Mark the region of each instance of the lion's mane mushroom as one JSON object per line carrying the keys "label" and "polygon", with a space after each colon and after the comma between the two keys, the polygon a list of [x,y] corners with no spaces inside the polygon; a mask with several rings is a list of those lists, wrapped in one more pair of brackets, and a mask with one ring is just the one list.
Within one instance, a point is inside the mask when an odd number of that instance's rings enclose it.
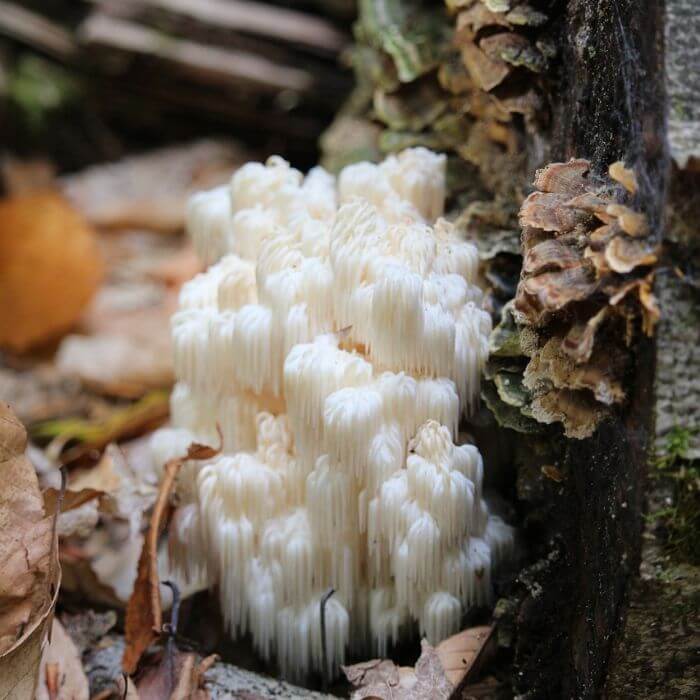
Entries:
{"label": "lion's mane mushroom", "polygon": [[[488,348],[490,316],[480,308],[476,250],[442,219],[446,158],[419,147],[379,163],[350,165],[335,179],[318,167],[304,177],[278,157],[244,166],[234,176],[225,202],[221,190],[195,195],[190,204],[189,231],[209,269],[184,286],[172,323],[177,383],[171,398],[173,427],[154,435],[154,459],[161,461],[186,438],[215,442],[217,423],[223,435],[224,453],[208,462],[185,465],[170,552],[184,575],[205,570],[210,583],[218,586],[225,623],[232,636],[249,633],[261,656],[276,659],[284,675],[298,678],[313,670],[333,674],[349,647],[383,654],[415,622],[433,644],[458,629],[465,608],[489,600],[491,568],[513,551],[513,531],[488,510],[482,494],[483,463],[476,446],[455,444],[460,416],[473,409]],[[336,591],[325,607],[325,652],[320,627],[320,599],[330,587]]]}

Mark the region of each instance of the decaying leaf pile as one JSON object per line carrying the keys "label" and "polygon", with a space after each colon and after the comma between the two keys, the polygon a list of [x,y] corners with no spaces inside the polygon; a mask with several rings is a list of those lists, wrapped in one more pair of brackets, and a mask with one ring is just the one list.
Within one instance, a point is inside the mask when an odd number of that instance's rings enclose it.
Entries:
{"label": "decaying leaf pile", "polygon": [[517,293],[492,337],[492,360],[488,375],[492,383],[485,393],[490,406],[512,427],[523,430],[534,427],[530,418],[543,423],[562,422],[567,437],[580,438],[589,437],[614,406],[625,402],[624,375],[630,366],[632,341],[642,333],[651,336],[660,313],[652,292],[653,275],[658,253],[650,241],[650,228],[644,215],[624,203],[638,191],[634,173],[618,162],[609,167],[609,177],[595,178],[589,162],[581,159],[551,164],[537,172],[534,184],[537,190],[525,200],[520,211],[524,262]]}

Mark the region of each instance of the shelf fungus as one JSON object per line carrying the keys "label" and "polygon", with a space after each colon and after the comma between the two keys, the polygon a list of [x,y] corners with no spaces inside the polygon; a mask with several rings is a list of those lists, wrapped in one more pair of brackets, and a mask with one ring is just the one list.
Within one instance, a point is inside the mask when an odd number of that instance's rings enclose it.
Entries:
{"label": "shelf fungus", "polygon": [[[195,195],[189,205],[188,228],[197,249],[211,267],[184,285],[172,324],[177,382],[171,401],[172,426],[154,434],[152,458],[160,464],[190,439],[212,443],[220,426],[224,452],[208,462],[185,464],[176,493],[179,503],[170,536],[173,561],[184,576],[199,577],[218,590],[226,627],[233,637],[250,633],[254,647],[265,659],[275,659],[283,675],[297,679],[313,671],[332,676],[349,651],[382,654],[403,635],[419,630],[432,644],[457,631],[466,609],[490,601],[492,569],[513,554],[513,530],[489,510],[482,493],[483,461],[474,444],[457,444],[459,418],[474,409],[491,331],[490,315],[481,309],[482,292],[476,284],[478,253],[442,216],[445,196],[445,157],[419,147],[387,158],[379,165],[363,162],[344,168],[337,179],[317,167],[304,176],[279,158],[245,165],[235,173],[223,199],[221,190]],[[325,634],[321,634],[321,599],[331,587],[335,592],[325,606]]]}
{"label": "shelf fungus", "polygon": [[516,295],[491,339],[493,361],[487,372],[493,383],[490,406],[497,398],[513,408],[513,386],[520,387],[518,410],[527,418],[543,423],[562,422],[567,436],[581,439],[591,435],[613,406],[625,402],[624,376],[630,362],[632,341],[640,332],[651,336],[660,313],[651,290],[657,253],[650,240],[650,230],[645,216],[624,202],[638,191],[634,173],[619,162],[610,166],[608,177],[594,177],[587,160],[551,164],[536,173],[535,191],[524,201],[519,214],[522,228],[523,269]]}

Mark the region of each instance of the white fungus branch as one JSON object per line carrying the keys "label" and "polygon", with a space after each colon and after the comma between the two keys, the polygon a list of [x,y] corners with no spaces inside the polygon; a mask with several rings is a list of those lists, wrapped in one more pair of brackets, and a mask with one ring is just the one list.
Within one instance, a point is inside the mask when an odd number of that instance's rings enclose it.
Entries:
{"label": "white fungus branch", "polygon": [[[455,445],[460,417],[474,409],[491,325],[476,284],[477,252],[442,216],[445,194],[445,157],[417,147],[379,163],[350,165],[336,179],[318,167],[304,176],[278,157],[239,168],[229,186],[193,196],[188,209],[188,230],[208,270],[184,285],[172,324],[177,384],[171,397],[172,426],[153,437],[153,462],[161,464],[190,440],[215,442],[218,424],[224,439],[224,454],[184,469],[178,492],[180,503],[171,534],[171,554],[183,575],[205,576],[219,591],[225,623],[232,636],[250,632],[256,650],[267,659],[275,658],[285,676],[299,679],[310,671],[333,673],[349,650],[382,654],[415,624],[433,645],[458,629],[465,609],[489,601],[491,568],[512,554],[514,533],[500,518],[490,516],[482,495],[483,463],[474,445]],[[336,591],[325,607],[325,652],[321,640],[319,600],[330,587]]]}

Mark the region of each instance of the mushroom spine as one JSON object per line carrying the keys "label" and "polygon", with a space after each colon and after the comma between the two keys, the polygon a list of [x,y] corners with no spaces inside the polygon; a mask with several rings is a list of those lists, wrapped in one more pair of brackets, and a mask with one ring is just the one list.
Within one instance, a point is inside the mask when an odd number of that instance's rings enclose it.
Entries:
{"label": "mushroom spine", "polygon": [[[491,325],[476,284],[477,252],[442,216],[445,196],[445,156],[415,147],[377,164],[361,163],[346,167],[336,179],[318,167],[304,176],[279,157],[245,165],[234,174],[230,186],[195,195],[188,206],[187,227],[207,270],[184,285],[172,324],[177,383],[171,398],[172,427],[154,434],[153,461],[161,463],[190,439],[215,443],[219,424],[225,451],[208,462],[185,465],[178,487],[180,506],[171,535],[174,563],[184,574],[201,573],[218,589],[226,625],[232,637],[249,632],[260,655],[276,660],[285,676],[298,679],[311,671],[333,673],[350,649],[381,654],[413,625],[433,643],[458,630],[464,610],[489,599],[491,568],[512,554],[513,530],[489,512],[482,494],[483,462],[475,445],[456,445],[459,419],[474,408]],[[320,599],[331,586],[336,592],[325,608],[325,655],[320,632]]]}

